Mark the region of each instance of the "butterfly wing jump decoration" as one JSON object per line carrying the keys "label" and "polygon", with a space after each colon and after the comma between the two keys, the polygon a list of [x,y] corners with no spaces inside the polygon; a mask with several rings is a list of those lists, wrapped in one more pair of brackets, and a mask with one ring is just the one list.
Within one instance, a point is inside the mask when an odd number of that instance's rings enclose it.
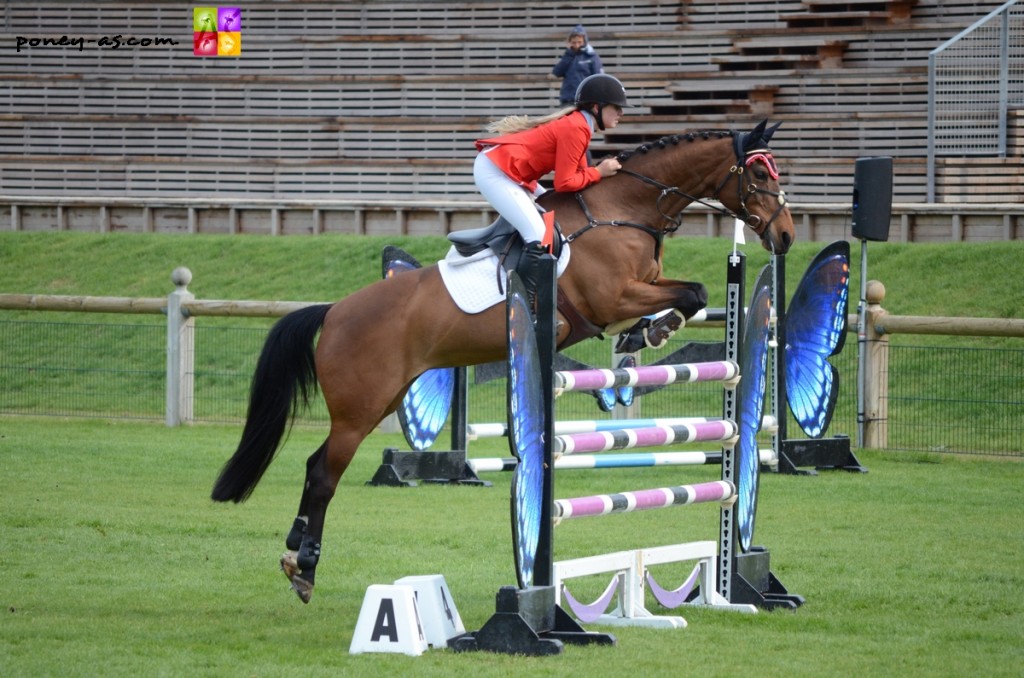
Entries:
{"label": "butterfly wing jump decoration", "polygon": [[826,247],[812,261],[800,282],[785,313],[786,396],[791,412],[805,434],[813,438],[821,437],[830,424],[838,395],[838,371],[827,359],[842,350],[847,329],[850,264],[850,250],[848,241],[838,241]]}

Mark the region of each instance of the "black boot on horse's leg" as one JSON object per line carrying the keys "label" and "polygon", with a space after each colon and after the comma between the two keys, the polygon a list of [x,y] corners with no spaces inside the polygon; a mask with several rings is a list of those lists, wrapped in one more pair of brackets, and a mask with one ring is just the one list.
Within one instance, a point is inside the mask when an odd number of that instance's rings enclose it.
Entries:
{"label": "black boot on horse's leg", "polygon": [[302,539],[307,530],[308,522],[308,518],[304,516],[296,517],[290,530],[286,538],[286,548],[291,551],[297,552],[301,546]]}
{"label": "black boot on horse's leg", "polygon": [[685,316],[677,309],[672,309],[668,312],[654,317],[644,317],[631,328],[620,334],[615,350],[618,353],[631,353],[644,348],[650,348],[657,349],[663,347],[670,337],[685,324]]}
{"label": "black boot on horse's leg", "polygon": [[527,295],[528,306],[536,313],[536,301],[537,287],[540,273],[539,269],[541,260],[547,253],[547,248],[538,241],[532,241],[524,245],[522,255],[516,269]]}

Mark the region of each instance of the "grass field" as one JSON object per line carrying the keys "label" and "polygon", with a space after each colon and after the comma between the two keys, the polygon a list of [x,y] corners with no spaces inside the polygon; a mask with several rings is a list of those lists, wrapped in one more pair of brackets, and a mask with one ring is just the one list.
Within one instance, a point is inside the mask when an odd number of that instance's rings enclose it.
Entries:
{"label": "grass field", "polygon": [[[365,588],[407,575],[442,573],[468,629],[480,628],[493,611],[497,588],[514,582],[508,512],[508,475],[494,476],[492,489],[426,486],[411,490],[366,487],[385,446],[399,444],[396,437],[378,433],[366,440],[330,509],[316,591],[310,606],[301,605],[276,566],[297,501],[305,456],[322,440],[323,430],[298,428],[248,504],[216,506],[207,498],[213,478],[237,441],[238,427],[204,425],[171,430],[155,424],[0,417],[0,672],[5,676],[508,676],[710,675],[825,676],[1019,676],[1024,668],[1024,508],[1020,500],[1024,466],[1019,461],[916,454],[860,453],[869,474],[828,473],[813,477],[763,475],[755,542],[771,549],[772,569],[785,585],[808,601],[797,611],[745,615],[716,611],[685,611],[687,630],[614,630],[620,642],[613,648],[570,648],[560,657],[529,658],[432,650],[421,657],[347,654]],[[716,537],[718,526],[717,506],[699,506],[570,522],[556,529],[556,558]],[[715,479],[716,467],[561,473],[555,494],[564,496]],[[580,598],[595,598],[606,582],[583,582]],[[684,573],[669,569],[658,574],[662,585],[675,586]],[[493,441],[493,454],[504,454],[502,441]]]}
{"label": "grass field", "polygon": [[[1020,501],[1024,467],[1019,460],[857,451],[870,474],[827,473],[815,477],[763,476],[755,542],[770,549],[774,574],[807,602],[800,610],[747,616],[715,611],[684,611],[690,628],[675,631],[617,630],[617,648],[568,648],[564,656],[538,659],[432,651],[421,657],[347,654],[366,586],[416,574],[444,573],[467,629],[478,629],[494,611],[494,592],[513,581],[507,476],[496,476],[491,489],[429,486],[408,490],[366,487],[386,446],[406,447],[399,437],[377,433],[365,442],[330,509],[314,601],[303,607],[276,566],[298,501],[305,458],[323,440],[323,429],[299,427],[248,504],[217,506],[207,498],[217,471],[236,445],[240,426],[199,425],[171,430],[154,423],[0,416],[0,675],[7,676],[321,676],[494,676],[733,675],[746,670],[769,676],[1018,676],[1024,673],[1024,509]],[[379,277],[379,251],[384,243],[399,244],[427,263],[444,252],[443,238],[265,237],[55,233],[0,233],[0,292],[164,297],[172,268],[186,264],[196,274],[191,289],[201,299],[335,299]],[[1019,317],[1024,277],[991,273],[1018,270],[1024,242],[963,245],[872,243],[870,275],[887,285],[890,313]],[[571,522],[556,529],[556,558],[717,537],[717,507],[701,506]],[[555,494],[569,496],[716,479],[718,468],[562,472]],[[671,275],[708,281],[712,305],[723,305],[721,270],[729,244],[719,238],[669,242],[665,267]],[[800,243],[789,256],[790,290],[822,243]],[[664,565],[657,577],[666,588],[677,585],[689,568]],[[503,440],[474,443],[474,455],[508,456]],[[752,277],[768,256],[748,244],[748,272]],[[574,592],[593,600],[608,582],[586,581]],[[114,353],[120,348],[117,338],[98,342]],[[229,358],[214,353],[208,364],[221,367]],[[1005,339],[996,345],[1017,349],[1020,339]],[[1018,384],[1009,384],[1006,396],[1019,399]],[[943,338],[920,337],[914,343],[933,344]],[[860,289],[855,266],[850,290]]]}

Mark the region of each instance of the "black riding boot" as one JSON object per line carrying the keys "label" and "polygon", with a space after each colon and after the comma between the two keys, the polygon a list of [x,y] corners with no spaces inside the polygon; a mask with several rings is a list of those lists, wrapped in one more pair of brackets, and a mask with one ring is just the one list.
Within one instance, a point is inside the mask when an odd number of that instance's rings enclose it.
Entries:
{"label": "black riding boot", "polygon": [[547,248],[538,241],[533,241],[525,244],[521,257],[516,269],[525,290],[529,307],[536,316],[536,297],[539,278],[539,269],[541,258],[547,254]]}

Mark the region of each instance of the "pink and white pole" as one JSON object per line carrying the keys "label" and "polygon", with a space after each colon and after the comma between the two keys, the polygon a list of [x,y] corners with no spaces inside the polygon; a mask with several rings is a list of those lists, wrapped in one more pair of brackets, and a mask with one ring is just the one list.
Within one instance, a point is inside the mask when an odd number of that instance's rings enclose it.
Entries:
{"label": "pink and white pole", "polygon": [[556,436],[553,442],[553,452],[557,455],[569,455],[577,453],[595,453],[611,450],[629,449],[637,447],[650,447],[693,442],[720,441],[734,441],[738,434],[738,427],[732,420],[718,419],[698,423],[630,429],[561,435]]}
{"label": "pink and white pole", "polygon": [[553,383],[556,393],[571,391],[587,391],[615,387],[642,386],[658,386],[681,382],[724,381],[727,387],[734,386],[739,375],[739,365],[734,361],[727,360],[673,365],[654,365],[629,368],[595,369],[554,372]]}
{"label": "pink and white pole", "polygon": [[729,481],[713,481],[703,483],[628,492],[555,500],[552,515],[554,520],[665,508],[670,506],[702,503],[717,502],[728,505],[734,502],[736,497],[736,487]]}

